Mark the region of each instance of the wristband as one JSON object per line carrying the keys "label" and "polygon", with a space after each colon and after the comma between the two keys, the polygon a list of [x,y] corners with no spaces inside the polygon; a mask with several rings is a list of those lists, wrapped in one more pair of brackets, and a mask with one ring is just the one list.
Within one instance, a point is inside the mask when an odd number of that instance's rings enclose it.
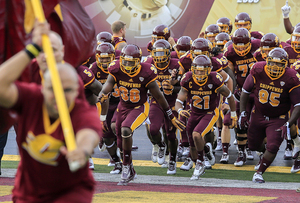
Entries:
{"label": "wristband", "polygon": [[33,44],[28,44],[25,48],[24,50],[31,59],[36,58],[39,54],[41,52],[41,48],[36,44],[32,43]]}
{"label": "wristband", "polygon": [[231,112],[231,117],[237,117],[236,111],[231,111],[230,114]]}
{"label": "wristband", "polygon": [[226,97],[227,99],[231,97],[232,96],[232,92],[230,91],[229,95]]}
{"label": "wristband", "polygon": [[179,99],[176,99],[176,102],[178,102],[183,105],[185,103]]}
{"label": "wristband", "polygon": [[100,121],[105,121],[106,119],[106,115],[100,115]]}
{"label": "wristband", "polygon": [[178,112],[179,115],[180,113],[183,109],[181,108],[179,108],[177,112]]}

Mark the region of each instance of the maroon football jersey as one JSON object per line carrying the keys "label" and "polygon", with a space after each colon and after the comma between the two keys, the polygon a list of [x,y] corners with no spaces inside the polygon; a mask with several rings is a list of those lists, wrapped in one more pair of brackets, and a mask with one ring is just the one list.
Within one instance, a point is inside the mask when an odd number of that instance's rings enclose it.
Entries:
{"label": "maroon football jersey", "polygon": [[[179,64],[185,71],[186,72],[190,71],[193,59],[192,54],[189,52],[188,52],[182,56],[179,60]],[[227,68],[223,65],[227,63],[225,62],[223,63],[219,58],[215,57],[210,57],[212,64],[213,68],[212,69],[212,71],[220,72],[224,68]]]}
{"label": "maroon football jersey", "polygon": [[191,108],[193,112],[197,113],[201,113],[205,112],[214,111],[219,105],[220,100],[217,91],[220,87],[224,85],[222,77],[219,73],[215,72],[211,72],[205,84],[199,84],[196,79],[192,76],[192,72],[187,72],[183,77],[180,83],[180,85],[188,91],[188,96],[187,101],[191,101],[192,108],[191,106]]}
{"label": "maroon football jersey", "polygon": [[172,51],[171,54],[171,58],[179,59],[181,57],[178,57],[178,55],[176,51]]}
{"label": "maroon football jersey", "polygon": [[300,60],[299,58],[296,62],[291,65],[291,69],[292,69],[296,70],[300,75]]}
{"label": "maroon football jersey", "polygon": [[288,53],[289,59],[289,67],[294,63],[300,58],[300,53],[295,52],[293,48],[291,46],[288,46],[284,47],[284,50]]}
{"label": "maroon football jersey", "polygon": [[122,37],[118,37],[114,36],[113,39],[115,45],[114,48],[116,48],[118,44],[119,45],[120,43],[124,43],[125,42],[126,44],[126,39]]}
{"label": "maroon football jersey", "polygon": [[133,108],[142,105],[146,102],[148,98],[147,93],[148,90],[147,85],[157,79],[157,72],[156,68],[152,65],[148,63],[141,63],[140,66],[135,74],[131,76],[121,70],[119,60],[113,61],[110,65],[108,69],[109,73],[113,76],[118,87],[120,92],[120,100],[121,104],[127,108]]}
{"label": "maroon football jersey", "polygon": [[254,54],[254,57],[256,61],[264,61],[266,60],[262,57],[261,50],[260,48],[256,50]]}
{"label": "maroon football jersey", "polygon": [[251,49],[247,55],[243,56],[239,56],[235,51],[233,47],[233,45],[230,45],[224,53],[224,56],[233,64],[236,77],[237,84],[239,88],[241,88],[246,78],[249,74],[251,68],[256,61],[255,60],[254,56],[253,56],[255,52],[260,46],[260,40],[251,40]]}
{"label": "maroon football jersey", "polygon": [[178,71],[179,69],[178,59],[172,58],[170,60],[169,66],[162,70],[156,66],[154,62],[152,57],[148,57],[147,59],[147,63],[150,63],[156,67],[158,77],[156,81],[159,87],[163,93],[167,101],[170,106],[174,106],[175,105],[175,101],[177,97],[177,93],[172,92],[172,94],[170,94],[162,88],[162,82],[165,80],[169,80],[171,76],[172,70],[175,69]]}
{"label": "maroon football jersey", "polygon": [[[109,73],[107,70],[107,72],[103,70],[98,66],[96,62],[90,66],[90,70],[92,71],[95,76],[95,80],[96,78],[103,86],[106,81]],[[115,84],[114,89],[114,91],[112,93],[109,101],[111,102],[109,103],[118,103],[120,100],[120,93],[118,89],[117,84]]]}
{"label": "maroon football jersey", "polygon": [[[256,50],[254,54],[254,59],[255,57],[256,61],[265,61],[265,60],[262,56],[261,52],[261,48],[260,48]],[[289,45],[288,44],[284,42],[280,42],[279,47],[282,48],[286,47],[287,46],[291,46]]]}
{"label": "maroon football jersey", "polygon": [[[71,172],[66,158],[61,155],[59,149],[62,146],[66,145],[60,119],[54,120],[50,119],[44,103],[44,98],[41,92],[40,86],[33,83],[16,83],[19,93],[19,97],[17,102],[13,108],[18,114],[18,119],[17,142],[21,159],[18,168],[15,181],[15,186],[13,190],[13,195],[30,202],[38,202],[44,196],[49,198],[53,195],[61,194],[62,191],[67,191],[82,184],[86,187],[92,188],[94,184],[93,176],[87,165],[76,172]],[[85,101],[76,99],[74,104],[70,107],[70,116],[75,135],[79,131],[86,128],[94,129],[100,136],[102,132],[99,117],[96,108],[91,106]],[[49,202],[49,200],[41,202]]]}
{"label": "maroon football jersey", "polygon": [[[284,115],[290,110],[291,104],[295,104],[300,102],[300,97],[295,98],[291,102],[290,92],[295,88],[300,86],[300,76],[295,70],[288,68],[285,69],[285,73],[278,79],[271,79],[267,73],[266,66],[266,61],[255,63],[250,72],[249,78],[253,77],[255,79],[249,80],[247,79],[243,87],[248,92],[254,91],[255,99],[255,110],[261,113],[266,116],[271,117],[277,117],[281,115]],[[249,81],[254,81],[254,88]]]}
{"label": "maroon football jersey", "polygon": [[264,34],[262,32],[256,31],[252,31],[251,33],[251,37],[257,39],[261,39],[262,38]]}

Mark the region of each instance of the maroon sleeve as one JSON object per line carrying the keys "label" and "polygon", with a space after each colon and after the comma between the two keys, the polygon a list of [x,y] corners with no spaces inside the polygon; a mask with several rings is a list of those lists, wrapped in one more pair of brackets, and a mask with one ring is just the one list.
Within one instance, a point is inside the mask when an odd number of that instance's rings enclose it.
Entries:
{"label": "maroon sleeve", "polygon": [[243,89],[247,91],[247,92],[251,92],[254,86],[254,84],[255,84],[253,75],[250,73],[247,77],[243,85]]}
{"label": "maroon sleeve", "polygon": [[189,84],[188,84],[192,77],[192,72],[188,72],[184,74],[181,80],[180,85],[186,89],[189,89]]}
{"label": "maroon sleeve", "polygon": [[84,84],[84,88],[85,87],[93,82],[94,82],[95,78],[94,74],[93,73],[90,69],[84,66],[81,66],[77,68],[77,72],[78,74],[81,78]]}
{"label": "maroon sleeve", "polygon": [[300,96],[299,98],[300,92],[300,87],[298,87],[294,89],[290,92],[289,96],[290,94],[290,99],[292,104],[294,105],[298,104],[296,105],[300,105]]}

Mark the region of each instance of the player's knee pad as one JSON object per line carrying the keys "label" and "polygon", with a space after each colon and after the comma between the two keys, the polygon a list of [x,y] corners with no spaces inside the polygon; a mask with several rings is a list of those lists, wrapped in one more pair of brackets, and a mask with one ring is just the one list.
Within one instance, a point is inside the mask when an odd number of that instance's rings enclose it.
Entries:
{"label": "player's knee pad", "polygon": [[247,130],[243,129],[236,128],[236,133],[241,134],[247,134]]}

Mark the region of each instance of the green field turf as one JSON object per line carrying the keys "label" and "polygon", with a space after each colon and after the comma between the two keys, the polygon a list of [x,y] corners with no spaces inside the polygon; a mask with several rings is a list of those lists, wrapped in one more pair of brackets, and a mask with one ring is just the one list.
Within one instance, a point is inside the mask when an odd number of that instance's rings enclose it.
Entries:
{"label": "green field turf", "polygon": [[[206,173],[200,178],[212,178],[223,179],[242,180],[246,180],[251,181],[254,173],[254,171],[232,170],[214,169],[206,170]],[[265,172],[263,177],[269,181],[267,182],[299,182],[299,174],[284,173],[270,172]],[[154,167],[148,166],[134,166],[135,169],[138,175],[152,175],[167,176],[166,171],[167,173],[167,168]],[[95,168],[94,173],[108,173],[114,168],[104,165],[95,164]],[[1,161],[2,168],[9,168],[16,169],[19,162],[17,161]],[[172,176],[177,177],[192,177],[193,169],[189,171],[183,171],[177,168],[177,174]]]}

